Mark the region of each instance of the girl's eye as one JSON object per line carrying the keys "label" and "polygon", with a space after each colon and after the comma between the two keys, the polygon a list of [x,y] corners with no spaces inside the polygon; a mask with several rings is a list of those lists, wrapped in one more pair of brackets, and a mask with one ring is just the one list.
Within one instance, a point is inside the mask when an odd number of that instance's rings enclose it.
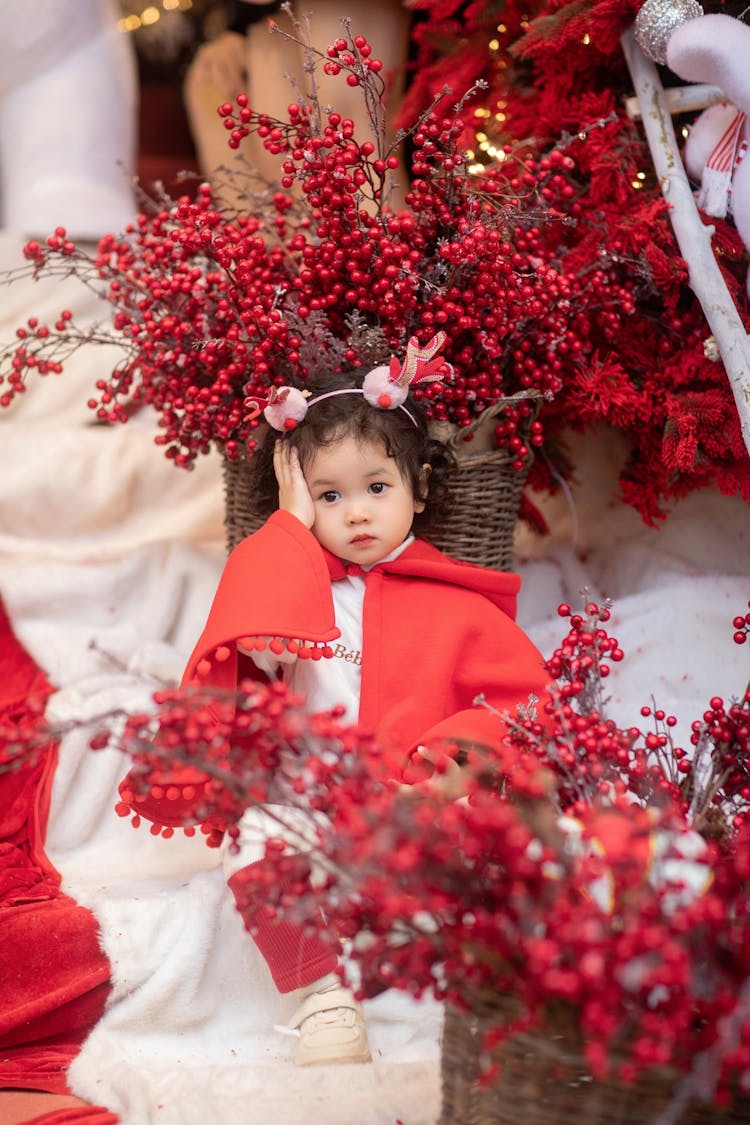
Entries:
{"label": "girl's eye", "polygon": [[335,502],[339,497],[339,492],[332,490],[330,490],[323,493],[320,498],[327,504],[331,504]]}
{"label": "girl's eye", "polygon": [[383,482],[373,482],[369,487],[369,491],[375,495],[379,495],[385,492],[388,486]]}

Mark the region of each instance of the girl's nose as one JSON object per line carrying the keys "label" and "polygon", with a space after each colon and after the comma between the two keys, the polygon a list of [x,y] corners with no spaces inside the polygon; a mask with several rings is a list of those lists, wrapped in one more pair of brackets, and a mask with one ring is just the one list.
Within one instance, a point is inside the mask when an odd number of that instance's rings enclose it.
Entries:
{"label": "girl's nose", "polygon": [[347,522],[351,524],[359,524],[367,521],[369,519],[366,507],[363,503],[355,502],[357,503],[351,503],[347,509]]}

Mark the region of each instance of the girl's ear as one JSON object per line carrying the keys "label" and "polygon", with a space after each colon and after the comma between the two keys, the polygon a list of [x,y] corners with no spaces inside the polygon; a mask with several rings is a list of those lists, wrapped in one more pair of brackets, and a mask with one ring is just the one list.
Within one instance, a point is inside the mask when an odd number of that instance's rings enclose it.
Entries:
{"label": "girl's ear", "polygon": [[419,478],[418,493],[415,497],[414,504],[415,513],[420,513],[424,511],[429,490],[428,480],[433,467],[428,463],[424,463],[421,467]]}

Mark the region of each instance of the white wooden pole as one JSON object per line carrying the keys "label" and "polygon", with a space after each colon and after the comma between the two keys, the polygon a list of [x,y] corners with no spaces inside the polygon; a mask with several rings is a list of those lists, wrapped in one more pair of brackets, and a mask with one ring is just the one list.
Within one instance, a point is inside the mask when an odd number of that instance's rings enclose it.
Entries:
{"label": "white wooden pole", "polygon": [[700,303],[715,340],[729,380],[739,417],[745,447],[750,455],[750,340],[719,269],[711,243],[713,228],[704,224],[699,214],[680,154],[669,110],[656,67],[642,52],[630,28],[623,34],[621,42],[639,103],[641,115],[655,170],[664,197],[670,206],[670,219],[681,254],[688,266],[690,285]]}
{"label": "white wooden pole", "polygon": [[[691,84],[691,85],[667,88],[663,91],[666,104],[671,116],[683,113],[699,111],[727,99],[719,87],[705,84]],[[633,119],[637,119],[641,116],[641,112],[638,98],[634,96],[626,99],[624,103],[627,114]]]}

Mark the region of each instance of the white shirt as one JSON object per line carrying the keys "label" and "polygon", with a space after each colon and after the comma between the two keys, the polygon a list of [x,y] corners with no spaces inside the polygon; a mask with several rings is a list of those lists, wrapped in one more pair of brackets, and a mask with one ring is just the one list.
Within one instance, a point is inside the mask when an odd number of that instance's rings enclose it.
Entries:
{"label": "white shirt", "polygon": [[[365,580],[361,573],[354,573],[332,583],[335,622],[341,633],[340,638],[331,644],[334,654],[332,658],[300,659],[287,651],[277,655],[269,650],[246,652],[258,668],[274,680],[280,667],[290,688],[306,697],[306,708],[310,713],[328,710],[337,705],[345,706],[345,720],[354,723],[358,719],[362,665],[363,615]],[[294,851],[305,850],[303,842],[307,835],[315,832],[311,819],[299,809],[274,804],[265,809],[257,806],[246,809],[239,823],[240,834],[232,848],[224,848],[223,865],[227,877],[263,857],[266,840],[270,837],[280,837],[287,840]],[[396,559],[415,539],[410,536],[380,562]],[[367,571],[378,563],[360,569]]]}
{"label": "white shirt", "polygon": [[[346,722],[356,722],[358,717],[362,666],[363,632],[362,620],[365,591],[365,579],[361,573],[354,573],[332,583],[335,623],[342,635],[332,643],[333,657],[314,661],[310,659],[301,660],[287,652],[277,656],[268,650],[248,653],[257,667],[272,679],[276,678],[279,666],[283,666],[284,679],[292,691],[305,696],[308,712],[326,711],[337,705],[344,705]],[[377,563],[361,568],[366,572],[379,563],[394,560],[415,540],[411,533],[400,545]]]}

